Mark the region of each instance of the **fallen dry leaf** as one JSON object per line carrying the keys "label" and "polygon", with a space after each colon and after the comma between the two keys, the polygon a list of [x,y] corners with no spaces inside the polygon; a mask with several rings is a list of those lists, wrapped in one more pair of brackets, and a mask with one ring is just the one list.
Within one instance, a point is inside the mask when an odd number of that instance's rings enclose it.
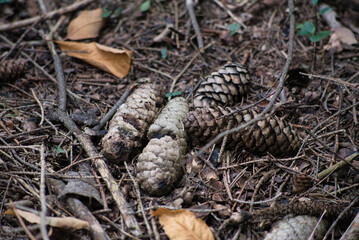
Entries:
{"label": "fallen dry leaf", "polygon": [[171,210],[164,208],[160,208],[155,211],[151,212],[151,215],[159,217],[159,221],[168,237],[172,240],[186,240],[190,239],[197,240],[214,240],[214,236],[210,229],[205,222],[200,219],[195,217],[193,213],[189,211],[184,209],[176,210]]}
{"label": "fallen dry leaf", "polygon": [[[46,225],[49,225],[53,227],[64,228],[69,228],[80,229],[89,228],[89,223],[86,221],[81,220],[73,217],[46,217]],[[41,220],[40,216],[36,214],[17,209],[15,210],[17,214],[31,223],[35,223],[40,224]],[[15,215],[14,209],[9,209],[2,213],[5,215]]]}
{"label": "fallen dry leaf", "polygon": [[98,36],[101,28],[103,27],[104,21],[102,17],[102,8],[96,8],[98,9],[91,10],[87,10],[83,11],[79,14],[77,18],[73,19],[68,26],[66,39],[75,40],[85,39],[90,38],[94,38]]}
{"label": "fallen dry leaf", "polygon": [[333,33],[331,34],[335,34],[342,43],[350,45],[356,44],[358,43],[355,37],[355,36],[351,30],[345,27],[339,27],[332,29]]}
{"label": "fallen dry leaf", "polygon": [[331,29],[331,36],[329,42],[330,43],[323,48],[326,50],[331,50],[335,52],[339,52],[343,50],[343,45],[341,44],[351,45],[356,44],[358,43],[355,37],[355,36],[351,30],[345,27],[336,19],[337,13],[331,8],[327,5],[325,4],[321,4],[320,6],[320,10],[327,9],[329,9],[327,11],[322,14],[322,16],[330,27]]}
{"label": "fallen dry leaf", "polygon": [[82,43],[67,41],[54,41],[61,47],[62,51],[66,51],[66,54],[83,60],[88,63],[97,67],[107,72],[109,72],[120,78],[125,77],[128,73],[130,66],[131,58],[133,54],[133,51],[125,49],[121,50],[102,45],[95,42],[87,43]]}

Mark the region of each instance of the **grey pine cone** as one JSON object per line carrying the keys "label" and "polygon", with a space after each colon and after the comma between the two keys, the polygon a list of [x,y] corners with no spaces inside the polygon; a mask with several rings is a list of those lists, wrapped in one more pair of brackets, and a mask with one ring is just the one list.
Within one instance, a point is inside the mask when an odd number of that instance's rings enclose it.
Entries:
{"label": "grey pine cone", "polygon": [[[259,121],[252,125],[228,136],[227,147],[237,147],[242,148],[256,155],[262,155],[269,153],[275,156],[286,156],[294,154],[300,146],[299,138],[297,133],[287,122],[276,117],[269,116],[263,120]],[[226,131],[229,121],[232,121],[231,128],[236,127],[255,118],[258,114],[255,110],[250,109],[235,113],[232,115],[221,118],[220,117],[229,113],[232,112],[232,109],[219,107],[209,108],[203,107],[205,108],[198,108],[188,113],[183,122],[189,136],[191,136],[192,145],[203,145],[207,143],[221,132]]]}
{"label": "grey pine cone", "polygon": [[110,122],[107,134],[103,137],[102,141],[104,153],[104,156],[113,162],[120,163],[128,160],[132,152],[141,146],[141,141],[148,127],[156,117],[162,103],[164,95],[163,87],[158,84],[152,84],[148,83],[139,86],[127,99],[125,103],[121,105],[116,113]]}
{"label": "grey pine cone", "polygon": [[183,172],[182,169],[182,161],[186,155],[187,147],[186,135],[182,121],[189,109],[187,101],[184,98],[180,97],[179,98],[175,98],[168,102],[166,106],[155,121],[150,127],[147,136],[150,140],[148,144],[140,155],[139,154],[137,165],[136,164],[137,179],[142,189],[156,196],[161,196],[166,194],[173,188],[173,184],[180,178]]}
{"label": "grey pine cone", "polygon": [[212,107],[217,105],[222,106],[230,106],[234,105],[239,102],[244,98],[245,98],[249,91],[249,87],[250,79],[248,72],[242,65],[234,63],[226,64],[217,71],[206,77],[205,79],[200,85],[194,97],[194,102],[193,100],[194,107],[204,107],[202,106]]}

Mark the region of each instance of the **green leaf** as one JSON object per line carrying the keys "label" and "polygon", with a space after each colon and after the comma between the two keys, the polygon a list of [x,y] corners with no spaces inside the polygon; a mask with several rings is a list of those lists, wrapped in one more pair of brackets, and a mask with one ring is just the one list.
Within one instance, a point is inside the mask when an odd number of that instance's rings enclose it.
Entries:
{"label": "green leaf", "polygon": [[64,153],[66,153],[66,151],[60,147],[56,145],[53,145],[53,147],[54,147],[57,154]]}
{"label": "green leaf", "polygon": [[231,24],[230,24],[226,27],[230,30],[230,34],[232,35],[236,33],[239,29],[241,26],[241,24],[237,23],[233,23]]}
{"label": "green leaf", "polygon": [[315,27],[313,23],[309,21],[305,21],[307,22],[304,22],[302,28],[296,33],[301,36],[309,35],[313,35],[315,32]]}
{"label": "green leaf", "polygon": [[310,36],[310,41],[315,42],[317,42],[326,37],[331,33],[328,31],[322,31],[320,32],[316,35],[314,35]]}
{"label": "green leaf", "polygon": [[177,92],[169,92],[165,94],[165,97],[169,98],[168,97],[180,96],[181,94],[181,92],[179,91],[175,91]]}
{"label": "green leaf", "polygon": [[141,13],[142,12],[144,12],[149,10],[151,5],[151,4],[150,0],[145,0],[140,6]]}
{"label": "green leaf", "polygon": [[319,0],[311,0],[311,2],[315,5],[317,5],[318,1]]}
{"label": "green leaf", "polygon": [[303,24],[297,24],[296,27],[296,29],[302,29],[303,28]]}
{"label": "green leaf", "polygon": [[102,8],[102,13],[101,17],[103,18],[107,18],[111,15],[112,11],[105,8]]}
{"label": "green leaf", "polygon": [[121,9],[120,7],[116,9],[114,13],[114,17],[118,17],[121,13],[122,11],[122,7]]}
{"label": "green leaf", "polygon": [[330,9],[330,7],[326,7],[324,8],[319,11],[319,15],[321,15]]}
{"label": "green leaf", "polygon": [[167,50],[165,48],[161,48],[161,55],[162,59],[166,59],[167,57]]}

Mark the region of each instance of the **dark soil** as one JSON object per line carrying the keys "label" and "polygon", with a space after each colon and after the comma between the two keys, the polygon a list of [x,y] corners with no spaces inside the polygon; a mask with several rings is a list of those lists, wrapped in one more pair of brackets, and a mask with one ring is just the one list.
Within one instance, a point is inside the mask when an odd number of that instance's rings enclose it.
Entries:
{"label": "dark soil", "polygon": [[[277,102],[275,115],[286,120],[299,132],[303,145],[295,157],[278,159],[268,155],[259,157],[237,149],[225,150],[219,160],[221,141],[197,158],[191,156],[200,148],[191,148],[185,166],[185,174],[170,195],[158,198],[141,191],[141,200],[152,229],[163,239],[167,238],[157,219],[151,216],[150,212],[160,206],[189,209],[206,222],[218,239],[262,239],[275,221],[282,218],[286,213],[321,215],[325,209],[336,209],[324,216],[331,225],[343,210],[359,196],[359,161],[355,160],[320,180],[317,175],[357,151],[359,146],[358,116],[359,76],[359,47],[346,45],[341,52],[325,51],[329,36],[314,44],[305,36],[295,35],[292,61],[282,96]],[[198,56],[198,45],[193,27],[187,35],[189,15],[184,1],[151,1],[151,8],[145,12],[140,11],[141,1],[104,1],[87,5],[85,9],[105,8],[113,10],[121,7],[122,13],[117,17],[109,17],[98,38],[91,40],[116,48],[126,48],[134,50],[129,73],[123,80],[62,53],[60,49],[56,49],[60,55],[68,89],[75,93],[80,99],[68,98],[67,112],[82,130],[93,127],[121,97],[129,85],[139,78],[146,77],[161,81],[169,90],[174,79],[179,76],[173,92],[179,91],[191,101],[194,87],[204,77],[228,62],[238,62],[247,67],[251,75],[252,94],[248,102],[253,103],[274,92],[287,58],[289,35],[289,19],[287,1],[221,1],[237,16],[245,22],[246,28],[241,27],[236,33],[232,32],[226,27],[236,21],[213,1],[201,1],[194,7],[206,50]],[[56,78],[53,59],[42,36],[50,31],[44,20],[35,24],[0,32],[0,66],[5,60],[23,58],[22,52],[32,57],[23,75],[11,80],[0,80],[0,212],[10,208],[10,203],[24,201],[25,210],[41,211],[40,190],[40,145],[44,146],[47,178],[69,181],[69,175],[81,171],[81,161],[91,163],[78,140],[63,124],[52,116],[58,105],[58,87],[33,62]],[[111,239],[131,239],[132,233],[125,226],[119,210],[103,180],[99,177],[94,183],[96,193],[101,192],[101,199],[106,201],[107,209],[92,198],[75,196],[88,207]],[[144,234],[140,239],[155,239],[155,235],[149,235],[143,216],[139,209],[139,199],[128,172],[123,165],[108,164],[127,201],[135,212],[135,216]],[[18,21],[42,14],[37,1],[14,1],[0,4],[0,24]],[[357,1],[326,1],[338,14],[337,19],[352,31],[358,40],[359,16]],[[320,31],[331,29],[321,17],[315,17],[318,11],[309,0],[297,0],[295,4],[296,24],[312,20]],[[30,239],[15,216],[0,215],[0,239]],[[73,216],[65,197],[59,197],[48,182],[46,189],[49,216]],[[90,231],[47,227],[52,239],[91,239]],[[338,222],[329,237],[338,240],[355,217],[356,204]],[[67,19],[55,33],[64,38],[68,24],[82,9],[77,9],[65,15]],[[72,1],[47,1],[49,11],[72,4]],[[173,23],[173,30],[158,43],[152,40],[166,28],[167,23]],[[23,221],[35,238],[41,238],[39,226]],[[243,222],[235,220],[235,215],[244,211],[251,213],[252,218]],[[4,39],[15,43],[27,29],[26,34],[8,57],[11,47]],[[92,143],[101,151],[101,136],[92,136]],[[313,204],[301,210],[296,202],[308,200]],[[135,157],[128,165],[131,174],[135,175]],[[90,176],[100,176],[94,165],[86,165],[91,167]],[[239,203],[232,199],[252,202],[265,201],[258,204]],[[269,98],[257,104],[262,108],[268,104]],[[55,25],[59,15],[49,20],[51,25]],[[319,75],[323,78],[309,77],[300,73]],[[274,201],[265,202],[278,194],[282,195]],[[43,106],[44,115],[42,119],[39,103]]]}

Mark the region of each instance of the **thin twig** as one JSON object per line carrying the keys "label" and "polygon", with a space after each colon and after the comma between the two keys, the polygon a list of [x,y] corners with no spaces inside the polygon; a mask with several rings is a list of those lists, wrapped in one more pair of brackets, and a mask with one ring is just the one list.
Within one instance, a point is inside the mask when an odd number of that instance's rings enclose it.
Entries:
{"label": "thin twig", "polygon": [[140,188],[139,188],[138,184],[135,179],[132,175],[128,166],[126,162],[124,162],[124,164],[134,186],[138,201],[139,205],[140,211],[143,217],[147,230],[148,231],[147,234],[152,237],[153,233],[153,232],[149,223],[146,216],[143,205],[141,198]]}
{"label": "thin twig", "polygon": [[224,5],[221,1],[217,0],[213,0],[216,4],[226,11],[227,14],[234,20],[238,23],[245,28],[247,27],[243,22],[243,21],[233,14],[233,12]]}
{"label": "thin twig", "polygon": [[32,240],[36,240],[36,239],[33,235],[29,230],[25,224],[22,218],[17,212],[15,205],[11,203],[11,207],[13,210],[16,217],[19,221],[20,224],[23,228],[28,237]]}
{"label": "thin twig", "polygon": [[64,14],[69,12],[74,11],[94,1],[95,0],[83,0],[83,1],[61,8],[57,9],[46,14],[42,16],[37,16],[30,18],[11,23],[7,24],[0,25],[0,32],[22,27],[32,24],[37,21],[42,20],[50,19],[56,16]]}
{"label": "thin twig", "polygon": [[359,89],[359,84],[355,83],[351,83],[343,80],[339,78],[329,77],[331,76],[317,75],[304,73],[300,72],[300,74],[305,76],[317,78],[325,80],[328,80],[341,85],[348,86],[355,89]]}
{"label": "thin twig", "polygon": [[200,155],[207,149],[216,142],[225,136],[232,133],[236,132],[266,118],[265,114],[269,112],[273,106],[276,100],[280,94],[285,82],[287,73],[290,65],[292,61],[293,54],[294,40],[294,29],[295,21],[293,0],[288,0],[290,23],[288,55],[286,62],[279,80],[279,82],[274,94],[271,100],[264,110],[255,118],[245,124],[239,126],[223,132],[219,134],[194,155],[194,157]]}
{"label": "thin twig", "polygon": [[[253,210],[253,205],[254,207],[253,203],[256,201],[254,201],[257,194],[262,184],[268,180],[268,179],[276,170],[275,171],[274,169],[264,174],[261,178],[256,185],[255,189],[254,190],[253,194],[251,198],[250,210],[248,211],[252,212]],[[278,193],[277,196],[280,194],[282,193]]]}
{"label": "thin twig", "polygon": [[273,198],[261,201],[255,201],[257,202],[249,201],[244,201],[237,199],[233,199],[233,201],[244,204],[261,204],[268,203],[275,200],[281,196],[283,194],[281,193],[280,193],[274,197]]}
{"label": "thin twig", "polygon": [[137,83],[137,81],[128,86],[126,90],[119,100],[117,102],[108,112],[93,129],[93,130],[97,131],[103,128],[107,122],[108,122],[117,111],[121,104],[122,105],[125,101],[126,99],[129,95],[132,90],[136,87]]}
{"label": "thin twig", "polygon": [[35,92],[33,88],[31,88],[31,92],[33,96],[40,108],[41,114],[41,120],[39,124],[41,127],[44,121],[44,110],[41,103],[37,97]]}
{"label": "thin twig", "polygon": [[329,235],[334,228],[337,224],[339,220],[341,220],[344,215],[359,201],[359,197],[357,196],[350,204],[350,205],[345,208],[336,219],[332,224],[328,230],[327,231],[323,239],[324,240],[326,240],[329,236]]}
{"label": "thin twig", "polygon": [[[174,78],[170,88],[170,92],[173,92],[176,82],[178,81],[185,71],[187,71],[187,70],[193,62],[201,53],[202,52],[196,52],[196,53],[192,58],[186,65],[178,75]],[[212,46],[214,42],[209,43],[211,44],[206,45],[203,49],[204,52],[208,47]]]}
{"label": "thin twig", "polygon": [[192,25],[195,31],[198,44],[198,47],[201,52],[203,51],[203,45],[204,47],[203,40],[198,23],[195,15],[194,10],[193,1],[191,0],[186,0],[186,4],[187,10],[188,10]]}
{"label": "thin twig", "polygon": [[3,61],[7,59],[19,45],[22,41],[25,36],[26,36],[29,31],[33,29],[36,25],[36,24],[40,22],[41,18],[40,18],[36,21],[29,27],[24,32],[16,42],[12,47],[11,45],[11,47],[7,54],[2,60]]}
{"label": "thin twig", "polygon": [[40,150],[40,160],[41,168],[40,187],[40,196],[41,208],[40,217],[41,219],[40,223],[40,227],[41,235],[44,240],[49,240],[49,239],[46,227],[46,216],[47,212],[46,201],[46,196],[45,189],[46,191],[45,178],[45,168],[46,170],[45,161],[45,149],[44,144],[42,144]]}

